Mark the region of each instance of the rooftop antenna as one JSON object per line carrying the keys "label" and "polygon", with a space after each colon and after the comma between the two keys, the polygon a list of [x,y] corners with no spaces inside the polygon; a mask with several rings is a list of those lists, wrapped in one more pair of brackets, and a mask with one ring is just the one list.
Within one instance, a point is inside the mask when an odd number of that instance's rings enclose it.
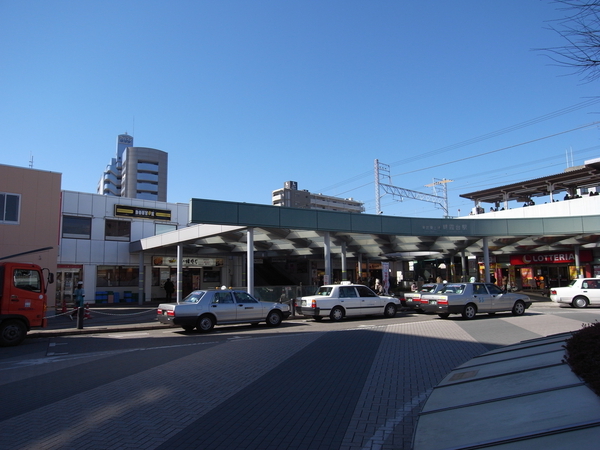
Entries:
{"label": "rooftop antenna", "polygon": [[30,153],[29,168],[33,168],[33,156],[31,152]]}

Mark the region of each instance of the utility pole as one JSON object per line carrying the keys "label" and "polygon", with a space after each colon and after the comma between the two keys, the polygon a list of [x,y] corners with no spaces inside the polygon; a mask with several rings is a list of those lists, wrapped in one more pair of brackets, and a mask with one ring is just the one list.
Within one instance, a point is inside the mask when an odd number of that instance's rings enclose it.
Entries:
{"label": "utility pole", "polygon": [[[382,214],[381,207],[381,197],[386,194],[390,194],[399,201],[403,201],[406,198],[430,202],[435,204],[444,210],[444,216],[448,218],[448,204],[446,183],[454,181],[445,179],[441,180],[434,179],[434,183],[427,185],[429,187],[433,187],[434,194],[433,195],[394,186],[391,179],[390,166],[386,164],[380,163],[378,159],[375,159],[375,179],[376,201],[376,214]],[[441,186],[443,196],[437,194],[436,186]],[[382,179],[388,182],[382,182]],[[383,190],[384,194],[380,194]]]}

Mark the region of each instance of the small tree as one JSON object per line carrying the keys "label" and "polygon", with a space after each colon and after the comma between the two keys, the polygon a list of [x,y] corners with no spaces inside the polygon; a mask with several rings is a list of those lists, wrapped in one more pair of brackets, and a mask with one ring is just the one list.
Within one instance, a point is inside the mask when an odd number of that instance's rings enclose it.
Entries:
{"label": "small tree", "polygon": [[559,10],[566,11],[567,15],[562,19],[557,20],[550,28],[566,40],[567,44],[563,46],[543,49],[550,54],[551,58],[561,66],[575,68],[577,74],[581,75],[584,81],[590,82],[600,78],[600,0],[555,0],[560,6]]}

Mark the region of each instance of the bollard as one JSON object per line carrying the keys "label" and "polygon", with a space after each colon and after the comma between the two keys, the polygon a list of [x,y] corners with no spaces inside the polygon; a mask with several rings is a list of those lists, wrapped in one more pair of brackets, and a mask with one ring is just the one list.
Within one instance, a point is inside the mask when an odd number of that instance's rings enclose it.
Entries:
{"label": "bollard", "polygon": [[84,313],[84,308],[85,307],[81,306],[78,308],[77,321],[77,329],[83,329]]}

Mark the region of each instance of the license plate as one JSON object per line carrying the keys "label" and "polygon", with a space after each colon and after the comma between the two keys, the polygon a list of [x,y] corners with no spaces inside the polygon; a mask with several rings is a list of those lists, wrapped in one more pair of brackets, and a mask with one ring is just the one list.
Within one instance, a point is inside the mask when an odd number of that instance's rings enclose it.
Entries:
{"label": "license plate", "polygon": [[436,305],[437,305],[437,300],[431,300],[430,299],[429,304]]}
{"label": "license plate", "polygon": [[306,306],[306,300],[302,300],[301,302],[301,306]]}

